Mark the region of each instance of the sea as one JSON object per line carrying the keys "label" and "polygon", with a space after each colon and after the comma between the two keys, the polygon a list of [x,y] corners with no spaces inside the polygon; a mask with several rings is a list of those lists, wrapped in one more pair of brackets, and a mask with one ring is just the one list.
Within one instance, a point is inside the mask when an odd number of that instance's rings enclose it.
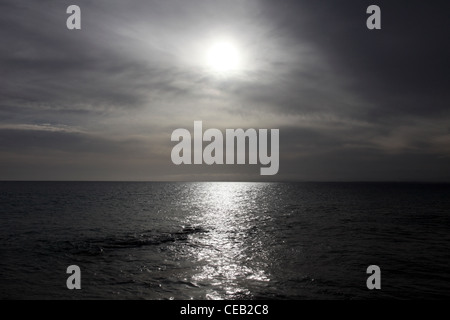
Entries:
{"label": "sea", "polygon": [[[450,297],[450,184],[412,183],[307,183],[151,182],[0,182],[0,299],[58,299],[207,300],[302,300],[441,299]],[[80,268],[81,290],[69,290],[67,286],[67,268],[74,265]],[[379,266],[380,289],[370,290],[367,285],[368,266]]]}

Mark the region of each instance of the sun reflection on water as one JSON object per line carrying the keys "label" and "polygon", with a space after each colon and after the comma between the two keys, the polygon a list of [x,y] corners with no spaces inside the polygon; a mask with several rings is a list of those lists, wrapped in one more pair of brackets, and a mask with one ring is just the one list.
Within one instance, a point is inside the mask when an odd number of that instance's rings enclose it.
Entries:
{"label": "sun reflection on water", "polygon": [[[259,202],[264,184],[242,183],[205,183],[197,185],[197,196],[194,200],[200,211],[192,217],[192,223],[202,226],[208,231],[192,239],[193,243],[192,254],[200,265],[193,276],[191,281],[207,288],[204,298],[213,299],[221,299],[252,298],[252,287],[263,285],[271,280],[267,270],[269,258],[263,243],[264,232],[262,230],[265,218],[261,211],[261,206],[255,206],[255,202]],[[260,211],[254,211],[256,207]]]}

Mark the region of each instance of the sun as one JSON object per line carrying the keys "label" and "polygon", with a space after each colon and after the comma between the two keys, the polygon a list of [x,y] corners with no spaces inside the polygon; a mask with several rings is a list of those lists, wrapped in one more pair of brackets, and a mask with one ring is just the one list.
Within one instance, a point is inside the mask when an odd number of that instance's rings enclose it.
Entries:
{"label": "sun", "polygon": [[213,44],[208,50],[206,58],[208,67],[213,71],[219,73],[223,74],[227,74],[239,71],[242,67],[241,55],[237,46],[229,41],[220,41]]}

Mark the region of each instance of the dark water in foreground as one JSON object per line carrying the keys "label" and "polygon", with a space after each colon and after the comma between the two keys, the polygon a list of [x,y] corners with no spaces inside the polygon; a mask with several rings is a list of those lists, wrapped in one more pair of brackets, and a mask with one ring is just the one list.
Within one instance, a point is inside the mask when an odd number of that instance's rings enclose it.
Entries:
{"label": "dark water in foreground", "polygon": [[[450,297],[450,277],[448,273],[450,260],[450,185],[439,184],[329,183],[48,183],[0,182],[0,299],[313,299],[432,298]],[[370,292],[366,286],[366,268],[374,263],[382,269],[382,290]],[[66,288],[66,267],[78,264],[82,273],[82,291],[71,291]]]}

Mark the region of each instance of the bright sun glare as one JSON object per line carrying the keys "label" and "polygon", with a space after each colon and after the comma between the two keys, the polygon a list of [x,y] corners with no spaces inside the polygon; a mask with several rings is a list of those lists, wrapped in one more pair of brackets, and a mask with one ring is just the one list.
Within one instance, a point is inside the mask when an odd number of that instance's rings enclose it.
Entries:
{"label": "bright sun glare", "polygon": [[223,73],[229,73],[239,71],[241,68],[241,57],[238,49],[232,42],[218,42],[211,46],[207,53],[207,59],[208,67],[212,70],[216,72]]}

